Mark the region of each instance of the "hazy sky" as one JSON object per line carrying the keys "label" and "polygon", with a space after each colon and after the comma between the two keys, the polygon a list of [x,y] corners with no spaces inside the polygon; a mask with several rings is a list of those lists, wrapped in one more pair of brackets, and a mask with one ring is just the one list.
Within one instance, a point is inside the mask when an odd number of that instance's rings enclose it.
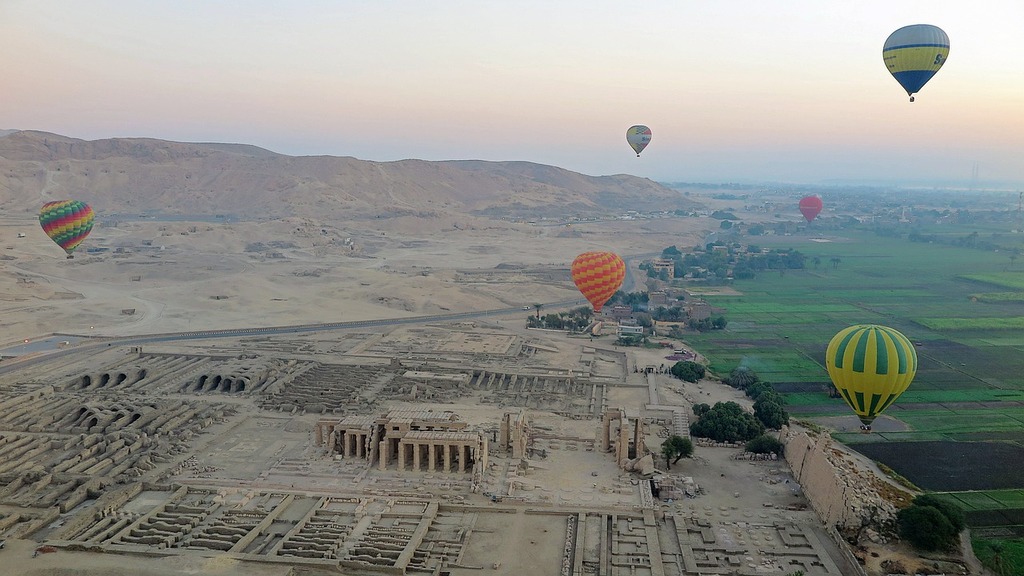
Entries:
{"label": "hazy sky", "polygon": [[[663,181],[774,181],[970,179],[975,164],[981,181],[1024,181],[1024,3],[1020,0],[754,0],[540,1],[236,0],[0,0],[0,128],[37,129],[85,139],[128,137],[249,143],[290,155],[335,155],[382,161],[407,158],[521,160],[550,164],[589,174],[629,173]],[[911,103],[881,62],[882,43],[894,29],[917,22],[941,26],[951,38],[950,60]],[[625,143],[625,129],[638,122],[652,127],[654,140],[639,159]]]}

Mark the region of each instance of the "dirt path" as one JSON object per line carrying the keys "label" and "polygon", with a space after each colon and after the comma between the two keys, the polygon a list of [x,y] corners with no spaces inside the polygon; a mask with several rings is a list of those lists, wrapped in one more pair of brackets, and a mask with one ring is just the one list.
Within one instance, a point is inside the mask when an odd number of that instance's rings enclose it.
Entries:
{"label": "dirt path", "polygon": [[961,547],[963,554],[963,561],[968,570],[970,575],[985,576],[995,576],[993,573],[984,567],[974,553],[971,541],[970,529],[965,529],[960,534]]}

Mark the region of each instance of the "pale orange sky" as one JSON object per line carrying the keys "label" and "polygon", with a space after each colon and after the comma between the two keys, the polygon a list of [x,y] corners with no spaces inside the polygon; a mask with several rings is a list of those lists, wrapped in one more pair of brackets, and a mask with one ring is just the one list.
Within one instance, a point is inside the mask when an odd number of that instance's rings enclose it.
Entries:
{"label": "pale orange sky", "polygon": [[[548,2],[414,1],[176,2],[6,0],[0,4],[0,64],[5,92],[0,100],[0,128],[43,130],[85,139],[132,135],[184,141],[244,142],[292,155],[326,154],[384,161],[404,158],[528,160],[592,174],[628,173],[663,181],[968,180],[976,163],[981,181],[1013,186],[1024,178],[1024,63],[1016,47],[1024,21],[1024,3],[1017,1],[754,1]],[[950,35],[950,59],[912,103],[881,62],[881,46],[891,31],[914,22],[938,25]],[[625,143],[625,128],[638,123],[651,126],[654,140],[639,159]]]}

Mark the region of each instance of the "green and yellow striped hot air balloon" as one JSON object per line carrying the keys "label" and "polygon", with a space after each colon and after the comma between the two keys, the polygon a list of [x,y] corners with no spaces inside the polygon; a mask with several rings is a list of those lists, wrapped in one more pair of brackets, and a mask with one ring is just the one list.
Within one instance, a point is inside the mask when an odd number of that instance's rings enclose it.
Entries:
{"label": "green and yellow striped hot air balloon", "polygon": [[916,373],[918,361],[913,344],[900,331],[880,325],[854,325],[840,331],[829,342],[826,352],[826,368],[831,379],[846,402],[859,417],[865,429],[869,430],[874,419],[889,406],[908,388]]}

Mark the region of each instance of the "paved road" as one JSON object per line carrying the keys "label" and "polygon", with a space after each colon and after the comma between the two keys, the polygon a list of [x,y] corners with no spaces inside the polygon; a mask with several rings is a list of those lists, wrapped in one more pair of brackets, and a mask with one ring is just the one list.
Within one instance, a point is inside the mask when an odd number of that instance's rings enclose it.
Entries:
{"label": "paved road", "polygon": [[[0,356],[27,355],[22,359],[7,358],[0,365],[0,374],[18,370],[74,353],[113,346],[134,346],[151,343],[265,335],[295,334],[437,322],[445,322],[498,316],[525,312],[521,306],[497,309],[458,313],[372,320],[235,329],[178,332],[107,338],[90,338],[59,335],[48,338],[44,342],[54,342],[75,339],[79,344],[69,347],[48,349],[44,348],[24,349],[22,344],[0,351]],[[546,309],[555,309],[584,304],[582,298],[547,303],[542,306]]]}

